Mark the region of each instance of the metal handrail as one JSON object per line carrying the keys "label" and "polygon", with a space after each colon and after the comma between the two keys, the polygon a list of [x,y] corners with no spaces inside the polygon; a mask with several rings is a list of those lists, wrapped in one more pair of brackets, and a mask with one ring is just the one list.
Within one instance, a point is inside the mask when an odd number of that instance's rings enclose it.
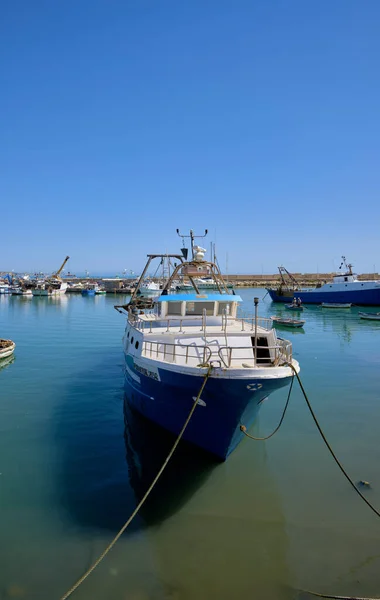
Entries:
{"label": "metal handrail", "polygon": [[[237,317],[236,320],[242,323],[242,331],[245,331],[245,324],[250,325],[250,330],[253,331],[255,327],[255,317],[253,316],[251,317]],[[257,320],[257,325],[262,328],[266,330],[271,330],[273,327],[273,322],[271,319],[264,317],[258,317]]]}
{"label": "metal handrail", "polygon": [[[141,331],[145,331],[147,327],[151,333],[152,331],[152,322],[160,322],[166,324],[166,331],[169,332],[171,327],[176,323],[178,323],[181,332],[183,324],[190,320],[200,322],[201,329],[204,331],[207,325],[207,316],[203,314],[191,316],[191,319],[187,319],[183,317],[166,317],[149,320],[141,319],[137,314],[130,322],[132,326]],[[241,323],[241,331],[254,331],[255,325],[255,317],[231,317],[227,315],[216,315],[221,317],[221,330],[225,332],[229,322],[234,322]],[[273,327],[273,322],[271,319],[263,317],[258,317],[257,322],[258,326],[267,331],[271,330]]]}
{"label": "metal handrail", "polygon": [[[246,354],[246,350],[252,350],[252,358],[254,361],[254,367],[258,364],[263,366],[265,365],[278,366],[284,363],[291,362],[292,358],[292,344],[284,340],[278,340],[278,345],[268,346],[258,345],[257,350],[263,349],[269,351],[274,351],[274,357],[270,356],[266,359],[260,357],[257,361],[255,354],[255,347],[245,346],[221,346],[218,351],[218,355],[225,367],[230,368],[233,362],[234,361],[251,360],[245,355],[236,355],[236,351],[244,350]],[[227,353],[227,357],[223,356],[223,353]]]}
{"label": "metal handrail", "polygon": [[[199,359],[202,354],[202,364],[205,364],[209,362],[212,354],[211,348],[207,345],[197,345],[193,344],[183,345],[159,341],[144,340],[143,345],[142,352],[151,358],[157,358],[162,355],[165,361],[168,355],[174,360],[177,356],[176,349],[185,349],[185,354],[180,353],[181,358],[185,358],[185,364],[188,364],[189,359]],[[193,349],[195,352],[191,352]]]}

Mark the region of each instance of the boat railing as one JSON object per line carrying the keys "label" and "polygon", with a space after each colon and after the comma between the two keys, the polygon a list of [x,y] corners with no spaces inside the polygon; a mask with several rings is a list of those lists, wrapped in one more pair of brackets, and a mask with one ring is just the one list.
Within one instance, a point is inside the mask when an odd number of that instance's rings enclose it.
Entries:
{"label": "boat railing", "polygon": [[[235,320],[241,322],[241,331],[254,331],[256,322],[254,314],[253,316],[239,317]],[[273,326],[273,322],[270,318],[262,317],[257,317],[257,326],[263,329],[267,330],[271,330]]]}
{"label": "boat railing", "polygon": [[267,345],[243,346],[236,347],[224,346],[212,349],[209,345],[183,344],[145,340],[143,343],[142,354],[150,358],[154,358],[170,362],[176,362],[180,364],[187,364],[195,362],[196,366],[208,364],[214,356],[224,367],[229,368],[236,366],[242,366],[248,368],[260,366],[280,366],[291,362],[292,358],[292,344],[286,340],[278,339],[277,344],[269,346]]}
{"label": "boat railing", "polygon": [[211,358],[212,352],[211,348],[207,345],[203,345],[189,344],[185,345],[156,341],[145,340],[143,343],[142,354],[151,358],[155,358],[170,362],[178,362],[187,364],[196,361],[198,366],[204,364],[208,364]]}
{"label": "boat railing", "polygon": [[[170,332],[171,327],[179,327],[179,333],[183,332],[183,325],[186,324],[189,319],[181,318],[175,318],[171,317],[167,318],[159,318],[154,312],[151,313],[151,318],[146,318],[142,319],[138,314],[130,320],[131,324],[137,329],[141,331],[149,331],[149,333],[153,333],[153,323],[162,323],[166,328],[166,332]],[[254,331],[256,326],[255,317],[231,317],[222,313],[221,318],[221,331],[226,331],[230,323],[241,323],[241,331]],[[272,329],[273,323],[271,319],[263,317],[258,317],[257,322],[257,326],[268,331]],[[191,316],[191,321],[199,321],[200,329],[205,331],[208,324],[207,316],[204,314]],[[213,319],[216,317],[212,316],[210,317]]]}
{"label": "boat railing", "polygon": [[[228,368],[241,365],[250,368],[260,366],[280,366],[291,362],[292,358],[292,344],[284,340],[278,339],[278,344],[269,346],[265,345],[256,345],[251,347],[245,346],[223,346],[219,348],[218,355],[223,365]],[[243,361],[249,361],[247,364]],[[250,361],[254,361],[252,365]]]}

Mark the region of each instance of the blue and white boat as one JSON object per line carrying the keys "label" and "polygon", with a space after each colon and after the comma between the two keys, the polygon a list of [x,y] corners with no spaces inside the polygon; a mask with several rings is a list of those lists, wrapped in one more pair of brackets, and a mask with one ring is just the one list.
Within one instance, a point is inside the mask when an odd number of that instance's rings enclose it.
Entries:
{"label": "blue and white boat", "polygon": [[86,287],[81,290],[82,297],[83,296],[94,296],[99,292],[100,288],[98,284],[96,283],[90,283],[86,285]]}
{"label": "blue and white boat", "polygon": [[340,268],[344,267],[344,270],[336,274],[331,282],[327,282],[322,285],[305,288],[297,286],[293,277],[293,287],[280,285],[277,289],[268,288],[267,290],[273,302],[288,302],[294,297],[299,298],[303,304],[320,304],[324,303],[333,304],[353,304],[365,306],[375,305],[376,306],[380,305],[380,280],[359,280],[356,274],[352,270],[352,264],[347,264],[345,257],[342,257],[342,262]]}
{"label": "blue and white boat", "polygon": [[[270,319],[262,319],[257,316],[257,299],[254,318],[241,318],[236,315],[242,298],[228,290],[217,265],[204,259],[205,249],[194,245],[194,236],[191,231],[192,259],[186,263],[180,255],[172,255],[177,261],[177,265],[159,297],[145,298],[137,296],[138,286],[128,305],[114,307],[128,315],[123,341],[125,358],[125,386],[127,402],[146,417],[176,435],[180,432],[210,367],[212,369],[196,409],[183,437],[224,461],[244,437],[240,425],[250,426],[254,421],[261,403],[272,392],[288,384],[294,375],[289,363],[298,371],[300,366],[292,357],[292,344],[278,337]],[[168,294],[172,281],[179,277],[188,277],[194,286],[193,293]],[[194,280],[196,276],[211,276],[218,288],[215,293],[200,293]],[[161,255],[149,255],[148,263],[140,280],[141,281],[152,259]]]}

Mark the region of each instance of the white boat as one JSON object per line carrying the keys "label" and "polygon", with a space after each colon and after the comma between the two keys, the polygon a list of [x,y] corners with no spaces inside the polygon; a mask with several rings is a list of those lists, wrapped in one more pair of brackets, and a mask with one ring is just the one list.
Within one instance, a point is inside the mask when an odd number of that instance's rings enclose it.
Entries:
{"label": "white boat", "polygon": [[12,340],[4,339],[0,338],[0,359],[2,359],[8,357],[13,354],[13,353],[15,349],[16,345]]}
{"label": "white boat", "polygon": [[9,294],[10,292],[10,288],[11,286],[7,283],[0,283],[0,294]]}
{"label": "white boat", "polygon": [[23,288],[20,286],[12,286],[11,289],[11,295],[24,296],[32,296],[32,290],[29,288]]}
{"label": "white boat", "polygon": [[143,285],[139,288],[141,295],[152,295],[150,294],[156,295],[160,293],[161,293],[161,291],[160,284],[152,280],[146,280]]}
{"label": "white boat", "polygon": [[66,256],[61,266],[56,273],[53,274],[42,281],[38,281],[36,286],[32,289],[33,296],[47,296],[60,295],[66,293],[68,285],[67,283],[62,281],[60,274],[70,257]]}
{"label": "white boat", "polygon": [[375,313],[359,312],[359,317],[362,319],[372,320],[376,320],[380,321],[380,312]]}
{"label": "white boat", "polygon": [[283,325],[283,326],[295,328],[300,328],[304,326],[306,320],[288,318],[276,317],[272,316],[271,319],[275,324]]}
{"label": "white boat", "polygon": [[[229,292],[217,265],[204,259],[205,249],[194,245],[194,234],[190,232],[193,259],[188,262],[177,255],[172,255],[178,262],[160,295],[154,299],[136,295],[143,276],[129,303],[115,308],[128,314],[123,342],[125,359],[125,386],[127,402],[144,416],[178,436],[208,374],[209,375],[193,416],[184,434],[184,438],[224,461],[244,437],[240,425],[251,426],[255,419],[261,402],[274,391],[289,384],[294,376],[293,368],[298,372],[299,366],[292,356],[292,343],[278,336],[270,319],[258,318],[257,311],[253,318],[238,318],[237,311],[242,297]],[[171,283],[180,277],[199,276],[200,271],[204,276],[215,275],[221,290],[215,293],[198,293],[168,294]],[[148,255],[149,259],[144,271],[146,273],[151,261],[161,255]]]}
{"label": "white boat", "polygon": [[67,289],[67,283],[57,280],[52,279],[48,279],[41,283],[37,284],[37,286],[32,289],[32,296],[48,296],[65,294]]}
{"label": "white boat", "polygon": [[321,307],[326,308],[333,308],[338,309],[351,308],[352,304],[350,303],[327,303],[323,302],[322,304],[321,302]]}

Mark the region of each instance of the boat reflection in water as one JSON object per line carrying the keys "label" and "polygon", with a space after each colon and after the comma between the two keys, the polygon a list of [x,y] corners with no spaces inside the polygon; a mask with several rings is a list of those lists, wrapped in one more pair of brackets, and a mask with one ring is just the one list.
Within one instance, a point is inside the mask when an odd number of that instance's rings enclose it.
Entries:
{"label": "boat reflection in water", "polygon": [[[174,455],[139,515],[145,523],[145,538],[149,545],[149,555],[154,558],[154,582],[148,577],[140,583],[139,592],[153,598],[185,598],[189,600],[229,599],[243,597],[265,598],[269,600],[287,600],[293,597],[289,586],[290,576],[288,556],[288,544],[281,502],[267,459],[265,443],[245,441],[226,463],[218,463],[207,453],[189,443],[181,441]],[[130,483],[139,502],[158,472],[176,439],[173,435],[141,416],[125,400],[125,441]]]}
{"label": "boat reflection in water", "polygon": [[[205,481],[218,463],[211,455],[187,442],[181,440],[176,451],[139,514],[147,525],[152,525],[164,520],[178,510]],[[130,406],[125,395],[124,409],[126,456],[129,472],[129,482],[133,489],[138,504],[156,476],[174,444],[176,437],[144,417]]]}

